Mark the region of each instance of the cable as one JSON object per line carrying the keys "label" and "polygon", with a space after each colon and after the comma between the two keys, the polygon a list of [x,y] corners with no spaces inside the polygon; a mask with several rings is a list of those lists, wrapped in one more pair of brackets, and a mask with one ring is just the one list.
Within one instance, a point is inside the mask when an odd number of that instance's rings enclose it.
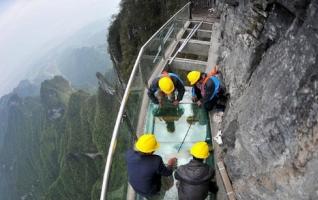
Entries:
{"label": "cable", "polygon": [[186,138],[193,123],[191,123],[189,127],[183,140],[180,146],[179,147],[178,151],[177,152],[178,154],[182,146],[183,145]]}

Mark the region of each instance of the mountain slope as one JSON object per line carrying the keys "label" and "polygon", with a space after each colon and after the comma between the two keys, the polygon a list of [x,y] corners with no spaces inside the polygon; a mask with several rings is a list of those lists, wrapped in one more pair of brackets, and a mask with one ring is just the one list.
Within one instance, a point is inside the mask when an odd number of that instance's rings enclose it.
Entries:
{"label": "mountain slope", "polygon": [[106,46],[97,46],[95,47],[84,47],[73,49],[68,49],[63,52],[61,56],[57,58],[57,65],[60,71],[75,87],[85,89],[93,88],[97,86],[96,72],[104,71],[106,69],[111,69],[112,64],[108,55],[106,51]]}
{"label": "mountain slope", "polygon": [[151,36],[154,33],[178,10],[189,1],[181,0],[162,1],[158,0],[150,1],[144,1],[122,0],[121,5],[121,10],[112,23],[109,28],[108,35],[108,50],[115,67],[116,67],[124,81],[127,81],[140,48]]}
{"label": "mountain slope", "polygon": [[[71,87],[70,83],[60,76],[56,76],[49,80],[38,79],[42,82],[39,96],[23,97],[16,95],[9,101],[2,98],[0,107],[8,108],[8,128],[3,132],[5,146],[0,147],[0,157],[6,158],[0,161],[0,166],[6,166],[0,169],[0,190],[1,198],[10,199],[92,199],[99,199],[102,177],[111,134],[118,109],[118,105],[113,97],[99,88],[94,96],[83,91],[78,91]],[[109,51],[116,51],[127,47],[123,63],[132,63],[134,57],[138,52],[138,47],[154,32],[163,24],[165,20],[183,5],[184,1],[137,1],[125,0],[122,4],[122,10],[116,22],[120,22],[122,30],[112,29],[116,36],[120,35],[122,38],[120,43],[124,47],[116,46],[109,47]],[[130,140],[130,135],[124,122],[120,128],[119,140],[124,142],[118,144],[115,158],[113,162],[113,167],[121,172],[125,171],[124,158],[124,152]],[[127,181],[127,175],[123,173],[112,173],[110,177],[113,181],[109,188],[108,199],[122,199],[125,194],[125,188],[122,183]],[[75,71],[79,56],[82,64],[86,62],[83,57],[87,55],[86,48],[76,48],[76,54],[71,51],[66,58],[65,68],[71,67],[69,74]],[[39,69],[47,67],[50,72],[62,74],[57,64],[57,54],[52,54],[39,64]],[[120,70],[122,77],[128,76],[131,65],[122,64]],[[138,14],[144,11],[143,7],[147,8],[147,12],[137,19]],[[127,38],[127,31],[133,34],[133,37]],[[128,15],[129,9],[135,15]],[[149,18],[157,14],[161,17]],[[132,26],[124,27],[131,22]],[[24,168],[21,173],[17,170]],[[113,62],[116,56],[112,55]],[[94,50],[99,47],[93,46]],[[159,4],[161,8],[157,9]]]}
{"label": "mountain slope", "polygon": [[95,77],[96,72],[106,72],[112,69],[112,65],[107,50],[106,38],[107,26],[105,26],[105,20],[95,22],[84,27],[60,43],[38,58],[33,63],[30,67],[32,69],[27,76],[27,78],[39,84],[43,81],[51,78],[56,75],[60,75],[64,77],[76,88],[84,89],[89,91],[97,89],[97,81]]}
{"label": "mountain slope", "polygon": [[13,93],[8,100],[1,99],[1,106],[8,108],[7,128],[5,132],[0,131],[4,136],[4,144],[0,149],[1,162],[0,187],[1,198],[6,199],[91,199],[99,199],[99,189],[94,185],[99,184],[104,164],[103,159],[106,155],[110,135],[106,134],[111,130],[115,116],[111,113],[116,113],[117,105],[113,104],[112,97],[99,90],[97,94],[93,96],[83,91],[75,91],[64,78],[57,76],[50,80],[44,81],[41,86],[40,97],[22,97]]}

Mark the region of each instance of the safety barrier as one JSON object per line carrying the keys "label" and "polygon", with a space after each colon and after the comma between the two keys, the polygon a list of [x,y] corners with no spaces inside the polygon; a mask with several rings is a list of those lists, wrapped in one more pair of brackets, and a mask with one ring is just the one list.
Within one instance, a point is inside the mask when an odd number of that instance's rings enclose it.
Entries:
{"label": "safety barrier", "polygon": [[137,127],[139,113],[142,105],[141,104],[145,89],[145,83],[152,74],[159,62],[165,59],[165,53],[169,47],[176,38],[179,31],[184,28],[184,24],[189,20],[190,12],[190,2],[182,8],[163,25],[141,48],[137,57],[124,93],[114,127],[108,153],[105,168],[102,185],[100,199],[102,200],[115,198],[119,198],[123,199],[124,195],[126,195],[128,183],[127,176],[126,167],[124,164],[124,153],[129,146],[129,143],[127,135],[129,132],[127,127],[123,121],[123,114],[125,113],[129,116],[131,124]]}

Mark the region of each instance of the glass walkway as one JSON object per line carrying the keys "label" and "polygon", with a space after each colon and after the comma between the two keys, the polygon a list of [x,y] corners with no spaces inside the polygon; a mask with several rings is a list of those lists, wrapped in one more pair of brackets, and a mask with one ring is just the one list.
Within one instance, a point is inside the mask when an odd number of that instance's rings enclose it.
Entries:
{"label": "glass walkway", "polygon": [[[186,91],[183,99],[177,108],[170,103],[167,103],[161,108],[151,103],[147,95],[147,89],[153,79],[160,75],[162,71],[176,72],[182,80],[186,81],[186,74],[190,71],[195,70],[203,72],[207,72],[210,68],[211,59],[210,52],[216,51],[211,47],[213,23],[200,20],[190,20],[190,2],[182,8],[163,25],[141,48],[130,76],[120,107],[112,135],[103,178],[101,192],[100,200],[135,200],[139,198],[128,184],[127,172],[125,160],[125,153],[128,149],[132,148],[137,137],[144,133],[154,133],[157,139],[160,143],[160,147],[155,153],[162,156],[164,162],[173,157],[178,157],[178,165],[182,165],[187,163],[192,158],[189,152],[190,147],[196,142],[201,141],[208,141],[212,150],[212,133],[213,128],[207,112],[192,103],[191,96],[190,87],[186,87]],[[207,161],[212,167],[218,166],[221,176],[224,171],[224,166],[220,167],[219,163],[224,163],[213,159],[215,154],[211,153],[210,157]],[[173,200],[177,198],[177,191],[175,185],[166,192],[165,199]],[[230,200],[235,199],[228,195]]]}
{"label": "glass walkway", "polygon": [[[183,101],[180,102],[179,106],[175,106],[168,102],[161,108],[154,104],[150,103],[147,112],[146,123],[144,132],[149,133],[154,133],[160,144],[160,148],[155,153],[163,158],[164,162],[167,163],[168,158],[177,157],[178,161],[178,166],[188,163],[193,157],[189,154],[189,150],[193,144],[199,141],[205,141],[209,143],[211,151],[212,153],[211,133],[209,123],[208,114],[204,109],[200,108],[195,104],[191,104],[191,97],[190,88],[186,88],[186,92]],[[174,180],[174,185],[165,194],[165,199],[177,199],[177,190],[175,186],[176,182]],[[210,166],[214,167],[213,158],[213,153],[208,159]]]}

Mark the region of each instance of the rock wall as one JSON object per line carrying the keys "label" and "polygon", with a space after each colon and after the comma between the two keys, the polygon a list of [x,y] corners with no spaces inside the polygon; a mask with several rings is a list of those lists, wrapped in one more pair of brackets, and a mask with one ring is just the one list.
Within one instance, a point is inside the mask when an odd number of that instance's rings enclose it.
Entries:
{"label": "rock wall", "polygon": [[223,125],[224,160],[238,200],[254,199],[287,200],[294,199],[318,199],[318,52],[318,0],[278,0],[274,1],[256,0],[232,0],[220,1],[216,0],[216,6],[221,13],[221,47],[219,51],[219,60],[230,97]]}

